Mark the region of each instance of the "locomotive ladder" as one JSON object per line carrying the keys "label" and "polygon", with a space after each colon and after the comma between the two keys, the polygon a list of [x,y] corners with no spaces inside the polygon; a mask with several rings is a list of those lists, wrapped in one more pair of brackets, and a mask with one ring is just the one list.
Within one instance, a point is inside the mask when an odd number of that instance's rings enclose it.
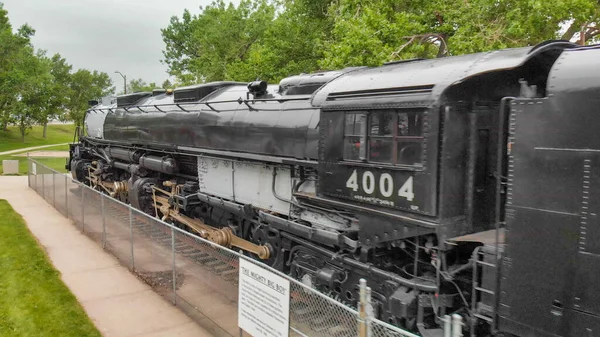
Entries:
{"label": "locomotive ladder", "polygon": [[[473,264],[472,271],[473,283],[472,290],[471,307],[473,311],[472,318],[470,324],[471,337],[475,337],[475,327],[478,320],[483,320],[489,323],[493,330],[495,327],[495,311],[493,306],[495,306],[498,299],[494,290],[485,288],[480,284],[479,279],[478,267],[486,268],[494,268],[496,271],[496,286],[499,280],[498,265],[498,253],[492,255],[494,259],[494,263],[484,261],[484,257],[485,253],[481,251],[482,246],[478,246],[473,252],[471,260]],[[478,302],[478,295],[482,293],[488,294],[492,297],[491,306]],[[495,250],[499,249],[497,241]]]}

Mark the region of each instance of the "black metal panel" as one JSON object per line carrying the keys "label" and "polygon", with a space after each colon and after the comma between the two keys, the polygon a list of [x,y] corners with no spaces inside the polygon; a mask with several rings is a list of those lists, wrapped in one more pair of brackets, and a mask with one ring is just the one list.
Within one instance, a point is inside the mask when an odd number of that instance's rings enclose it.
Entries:
{"label": "black metal panel", "polygon": [[[563,335],[568,323],[561,308],[568,308],[572,300],[572,292],[575,279],[579,230],[579,216],[573,215],[512,206],[513,216],[508,218],[506,239],[507,244],[503,261],[503,275],[501,280],[500,325],[500,330],[527,337],[530,329],[544,331],[550,334]],[[505,320],[519,322],[527,327],[512,330]]]}
{"label": "black metal panel", "polygon": [[[311,107],[309,100],[289,101],[250,102],[250,106],[233,101],[241,97],[248,90],[239,85],[229,87],[213,92],[210,97],[211,101],[231,101],[227,103],[218,103],[218,111],[214,111],[208,106],[201,104],[184,105],[185,112],[168,104],[173,104],[173,95],[161,95],[138,102],[139,106],[149,106],[141,110],[132,108],[127,111],[120,109],[106,117],[104,129],[104,138],[108,140],[138,144],[150,144],[165,147],[187,147],[240,152],[316,160],[318,137],[318,110]],[[271,86],[270,90],[276,90],[277,86]]]}
{"label": "black metal panel", "polygon": [[465,215],[465,200],[466,168],[468,133],[468,115],[465,110],[451,106],[442,108],[441,115],[444,120],[443,125],[443,136],[441,146],[440,177],[440,203],[439,210],[441,218],[450,218]]}
{"label": "black metal panel", "polygon": [[[432,206],[435,202],[435,195],[430,194],[431,184],[431,179],[428,173],[403,170],[395,170],[372,167],[359,167],[348,164],[343,165],[337,164],[328,164],[325,172],[320,174],[319,194],[332,197],[347,199],[360,203],[372,204],[404,211],[435,215],[436,211]],[[391,175],[391,188],[393,192],[389,197],[382,195],[379,185],[383,174]],[[411,178],[414,197],[410,198],[399,196],[397,192]],[[357,190],[347,187],[348,180],[356,178]],[[370,188],[373,184],[373,192],[369,193],[364,187]]]}
{"label": "black metal panel", "polygon": [[166,89],[158,88],[157,89],[153,89],[152,92],[152,96],[157,96],[163,94],[164,94],[168,91]]}
{"label": "black metal panel", "polygon": [[[576,274],[573,298],[573,307],[574,309],[600,316],[600,289],[599,285],[600,279],[600,255],[582,252],[578,253],[578,270]],[[593,224],[597,227],[597,222]],[[599,329],[596,333],[600,333]]]}
{"label": "black metal panel", "polygon": [[[376,104],[397,104],[400,98],[408,95],[407,101],[416,102],[436,102],[448,86],[464,81],[474,76],[492,71],[517,68],[538,55],[553,50],[560,50],[575,46],[574,44],[562,42],[546,43],[537,47],[517,48],[443,58],[416,61],[390,65],[374,68],[367,68],[353,71],[339,77],[332,81],[317,92],[313,100],[315,105],[331,109],[346,106],[360,106]],[[380,94],[381,90],[388,91],[394,88],[419,88],[425,86],[432,86],[431,92],[411,98],[412,93],[391,93],[384,95]],[[335,93],[370,92],[374,93],[370,96],[364,95],[358,98],[349,96],[345,100],[341,99],[329,100]]]}
{"label": "black metal panel", "polygon": [[[321,111],[320,130],[321,134],[319,150],[319,176],[318,195],[348,200],[355,203],[370,204],[375,206],[389,208],[407,212],[429,215],[436,215],[437,187],[437,164],[437,112],[426,112],[426,129],[434,131],[424,133],[425,139],[424,164],[423,168],[415,167],[396,167],[382,164],[351,161],[343,161],[344,137],[344,111],[325,111]],[[412,197],[402,196],[399,190],[405,186],[412,186]],[[385,197],[383,189],[393,191],[389,195]],[[385,185],[382,190],[381,184]]]}
{"label": "black metal panel", "polygon": [[564,51],[551,70],[548,86],[548,92],[553,95],[564,95],[576,100],[575,94],[590,98],[600,99],[600,91],[598,88],[600,80],[597,75],[598,63],[600,55],[600,45],[593,46]]}
{"label": "black metal panel", "polygon": [[509,165],[509,185],[507,207],[507,247],[504,260],[500,300],[500,328],[505,331],[524,336],[550,335],[565,336],[578,336],[589,327],[597,326],[596,316],[588,316],[584,319],[577,310],[600,314],[599,298],[597,294],[600,265],[597,254],[599,247],[600,233],[597,216],[600,206],[596,190],[600,187],[600,138],[595,130],[600,129],[600,121],[597,117],[598,101],[579,92],[572,92],[535,100],[518,100],[511,105],[510,136],[509,140],[512,144]]}
{"label": "black metal panel", "polygon": [[435,228],[427,228],[408,224],[404,222],[385,217],[370,215],[372,214],[358,213],[357,217],[361,225],[359,232],[359,241],[364,245],[373,247],[387,242],[434,233],[435,233]]}
{"label": "black metal panel", "polygon": [[208,83],[176,88],[174,91],[174,101],[177,103],[193,101],[198,101],[202,99],[211,93],[215,91],[224,87],[236,85],[245,85],[245,83],[239,82],[211,82]]}
{"label": "black metal panel", "polygon": [[[537,209],[550,210],[557,212],[564,212],[572,214],[578,214],[580,210],[583,181],[583,159],[581,154],[575,153],[540,151],[529,151],[527,160],[521,159],[519,163],[515,165],[514,177],[512,181],[513,189],[512,197],[514,206],[529,207]],[[514,145],[514,148],[522,145]]]}
{"label": "black metal panel", "polygon": [[117,106],[119,107],[128,106],[133,104],[144,98],[152,95],[152,93],[150,92],[137,92],[139,93],[134,93],[123,95],[121,95],[117,96]]}
{"label": "black metal panel", "polygon": [[570,332],[567,336],[576,337],[593,337],[600,336],[600,317],[598,316],[583,312],[574,312],[572,316],[572,320]]}
{"label": "black metal panel", "polygon": [[343,74],[350,71],[361,68],[362,67],[352,67],[334,71],[319,72],[307,74],[302,74],[282,79],[279,84],[279,93],[282,95],[310,95],[326,83]]}

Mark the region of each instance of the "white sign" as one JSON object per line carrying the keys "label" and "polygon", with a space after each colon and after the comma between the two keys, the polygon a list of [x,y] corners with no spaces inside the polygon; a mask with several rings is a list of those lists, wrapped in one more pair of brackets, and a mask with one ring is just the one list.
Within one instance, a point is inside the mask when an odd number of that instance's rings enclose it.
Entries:
{"label": "white sign", "polygon": [[32,174],[35,175],[36,175],[36,163],[32,162]]}
{"label": "white sign", "polygon": [[238,323],[239,327],[250,334],[254,337],[285,337],[289,336],[289,297],[290,283],[288,280],[244,259],[240,259],[238,310]]}

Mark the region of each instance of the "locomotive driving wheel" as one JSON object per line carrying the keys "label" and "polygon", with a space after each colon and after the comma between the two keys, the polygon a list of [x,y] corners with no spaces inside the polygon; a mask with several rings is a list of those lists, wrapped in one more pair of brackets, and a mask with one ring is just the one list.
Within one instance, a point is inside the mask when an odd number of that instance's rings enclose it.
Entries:
{"label": "locomotive driving wheel", "polygon": [[279,259],[280,252],[281,248],[281,239],[278,232],[273,230],[269,230],[265,225],[259,225],[251,228],[251,237],[252,242],[260,245],[264,245],[268,247],[271,253],[269,258],[263,262],[271,266],[275,266]]}

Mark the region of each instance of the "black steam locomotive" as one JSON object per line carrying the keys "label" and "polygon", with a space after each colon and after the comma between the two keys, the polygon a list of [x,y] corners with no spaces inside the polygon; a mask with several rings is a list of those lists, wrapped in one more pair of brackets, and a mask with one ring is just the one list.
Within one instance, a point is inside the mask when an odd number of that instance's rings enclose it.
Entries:
{"label": "black steam locomotive", "polygon": [[250,83],[218,82],[118,96],[115,102],[95,105],[86,112],[85,131],[71,147],[68,168],[74,178],[147,212],[220,244],[237,249],[351,305],[357,302],[359,278],[365,278],[372,289],[376,317],[427,336],[440,336],[440,317],[454,312],[465,317],[467,334],[474,336],[503,335],[600,337],[600,198],[594,196],[600,185],[600,114],[600,58],[600,46],[579,46],[563,41],[548,41],[538,46],[427,60],[421,59],[392,62],[376,68],[360,67],[288,77],[275,86],[259,81]]}

